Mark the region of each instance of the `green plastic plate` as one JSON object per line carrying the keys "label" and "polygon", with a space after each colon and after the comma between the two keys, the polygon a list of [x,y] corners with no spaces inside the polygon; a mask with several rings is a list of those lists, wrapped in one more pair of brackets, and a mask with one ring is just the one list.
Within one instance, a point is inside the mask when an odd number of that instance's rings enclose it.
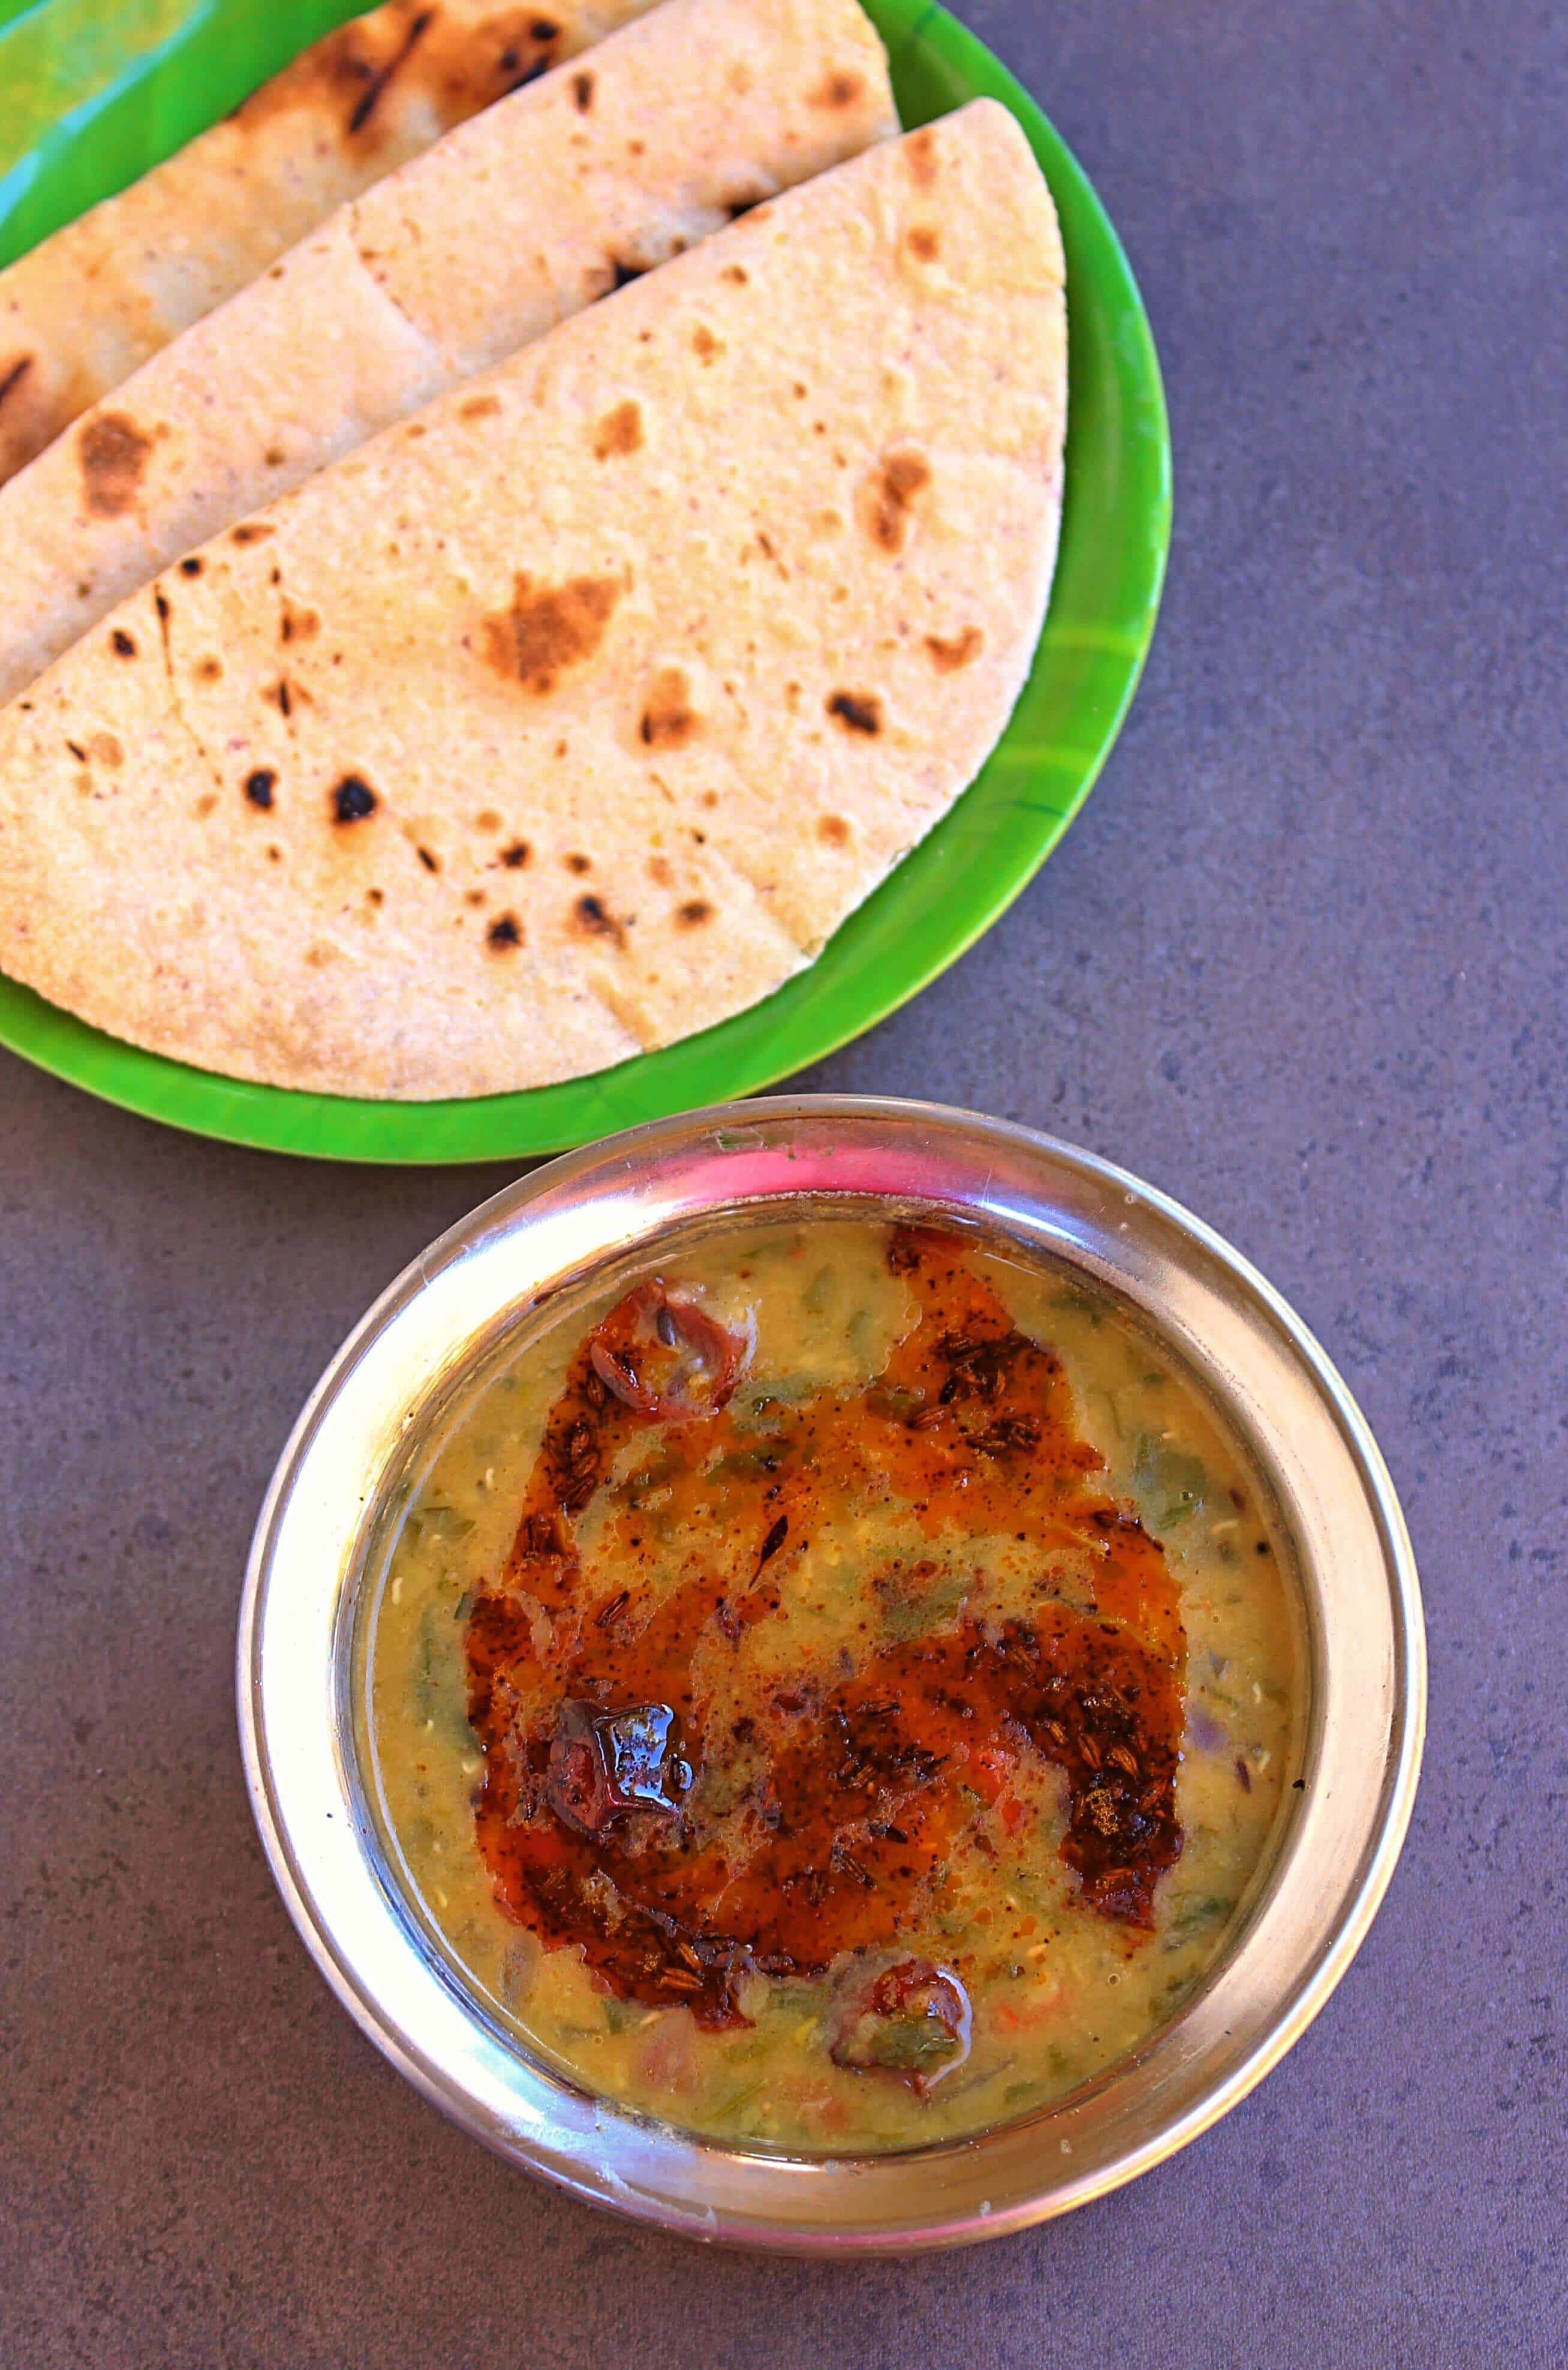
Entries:
{"label": "green plastic plate", "polygon": [[[929,0],[867,0],[888,49],[902,121],[910,128],[981,94],[1000,98],[1022,122],[1054,194],[1066,247],[1071,380],[1063,533],[1050,609],[1028,681],[1001,742],[951,813],[843,926],[811,969],[758,1006],[689,1040],[584,1078],[517,1094],[418,1105],[314,1095],[230,1081],[114,1041],[13,983],[0,979],[0,1041],[57,1076],[141,1114],[213,1137],[294,1154],[393,1164],[478,1161],[555,1151],[652,1118],[752,1092],[820,1058],[882,1018],[954,961],[1000,915],[1049,854],[1092,788],[1128,707],[1152,632],[1170,536],[1169,435],[1158,363],[1138,288],[1115,233],[1081,167],[1028,95],[974,36]],[[335,0],[123,0],[109,11],[97,0],[0,0],[0,264],[143,170],[225,111],[298,48],[354,11]]]}

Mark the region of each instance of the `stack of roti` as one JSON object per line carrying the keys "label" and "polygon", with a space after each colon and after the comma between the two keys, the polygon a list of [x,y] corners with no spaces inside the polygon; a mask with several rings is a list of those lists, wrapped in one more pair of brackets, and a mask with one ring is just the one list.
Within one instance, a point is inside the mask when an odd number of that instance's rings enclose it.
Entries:
{"label": "stack of roti", "polygon": [[234,296],[146,360],[0,492],[0,699],[7,698],[159,567],[575,311],[730,221],[738,211],[856,152],[897,128],[884,55],[856,0],[673,0],[606,40],[578,67],[530,81],[349,203]]}
{"label": "stack of roti", "polygon": [[177,333],[250,282],[338,207],[484,107],[644,11],[650,0],[543,0],[537,8],[509,0],[391,0],[314,44],[232,114],[120,194],[87,212],[0,274],[0,483]]}
{"label": "stack of roti", "polygon": [[[0,716],[0,966],[116,1035],[233,1076],[333,1092],[418,1099],[520,1088],[596,1070],[755,1003],[801,967],[968,782],[1003,727],[1034,651],[1048,592],[1059,517],[1066,376],[1061,251],[1048,194],[1013,120],[986,101],[901,139],[882,139],[880,58],[838,45],[850,4],[812,11],[830,53],[801,111],[776,70],[749,159],[772,196],[704,238],[712,218],[758,193],[732,179],[744,140],[714,135],[692,180],[660,147],[641,209],[603,147],[583,230],[554,208],[531,235],[554,296],[520,298],[509,358],[484,371],[484,293],[421,263],[418,216],[392,210],[372,261],[322,240],[332,288],[388,288],[449,391],[361,442],[384,411],[324,370],[301,446],[342,456],[211,533],[247,471],[269,471],[256,383],[224,338],[202,350],[215,411],[237,386],[235,478],[159,477],[150,457],[179,444],[189,403],[150,420],[149,455],[121,517],[142,501],[159,553],[196,502],[207,535],[91,627]],[[739,17],[742,0],[675,0],[596,50],[588,106],[561,69],[443,143],[448,151],[526,99],[554,167],[574,129],[591,144],[615,44],[653,41],[661,19]],[[812,140],[871,147],[795,186]],[[464,183],[435,178],[439,221],[421,223],[437,258]],[[277,317],[246,295],[196,331]],[[612,259],[640,276],[590,303]],[[750,0],[754,21],[783,22],[779,0]],[[632,109],[647,64],[614,99]]]}

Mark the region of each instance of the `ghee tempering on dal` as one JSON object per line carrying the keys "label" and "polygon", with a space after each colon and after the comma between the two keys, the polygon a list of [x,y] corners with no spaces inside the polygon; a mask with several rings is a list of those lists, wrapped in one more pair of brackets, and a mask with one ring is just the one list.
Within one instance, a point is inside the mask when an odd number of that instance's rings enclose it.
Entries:
{"label": "ghee tempering on dal", "polygon": [[1293,1598],[1257,1480],[1201,1397],[1143,1329],[1053,1267],[1001,1258],[948,1233],[847,1221],[730,1229],[555,1318],[467,1398],[410,1492],[363,1627],[366,1758],[384,1829],[411,1893],[500,2021],[577,2080],[624,2104],[727,2139],[829,2152],[883,2149],[976,2131],[1051,2102],[1118,2061],[1176,2013],[1214,1963],[1266,1864],[1299,1763],[1303,1663]]}

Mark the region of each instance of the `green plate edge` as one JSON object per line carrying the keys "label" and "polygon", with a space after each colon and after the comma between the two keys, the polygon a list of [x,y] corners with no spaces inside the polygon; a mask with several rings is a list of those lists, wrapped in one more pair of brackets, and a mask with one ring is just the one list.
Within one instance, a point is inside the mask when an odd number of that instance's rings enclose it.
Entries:
{"label": "green plate edge", "polygon": [[[1062,538],[1049,612],[1028,679],[1000,743],[950,813],[839,930],[812,968],[759,1005],[694,1037],[587,1077],[505,1096],[413,1104],[317,1095],[228,1080],[113,1040],[7,979],[0,979],[0,1041],[47,1071],[124,1109],[194,1133],[258,1148],[354,1162],[449,1165],[552,1153],[651,1119],[755,1092],[821,1059],[885,1018],[955,961],[1007,908],[1050,854],[1093,786],[1131,702],[1154,628],[1171,535],[1171,447],[1160,368],[1139,292],[1120,243],[1085,174],[1037,105],[979,40],[932,0],[865,0],[888,50],[901,118],[910,128],[981,94],[1000,99],[1019,120],[1053,191],[1067,254],[1070,396]],[[42,0],[6,19],[0,6],[0,264],[189,139],[316,34],[356,11],[340,1],[131,0],[107,13],[98,0]]]}

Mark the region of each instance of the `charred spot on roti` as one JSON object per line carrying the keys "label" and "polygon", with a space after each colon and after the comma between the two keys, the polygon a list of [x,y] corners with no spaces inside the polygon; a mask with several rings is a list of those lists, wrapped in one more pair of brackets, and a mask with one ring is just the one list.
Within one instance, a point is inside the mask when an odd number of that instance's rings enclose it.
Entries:
{"label": "charred spot on roti", "polygon": [[688,676],[678,667],[666,667],[655,674],[638,725],[639,739],[647,748],[680,748],[691,741],[700,730],[700,720],[692,704],[692,688]]}
{"label": "charred spot on roti", "polygon": [[724,344],[705,324],[698,323],[692,339],[692,349],[704,363],[710,363],[725,351]]}
{"label": "charred spot on roti", "polygon": [[873,738],[881,732],[883,720],[881,702],[875,695],[841,690],[830,695],[826,703],[828,713],[837,720],[847,733]]}
{"label": "charred spot on roti", "polygon": [[432,874],[438,873],[441,868],[439,859],[435,853],[427,846],[420,844],[416,847],[416,853],[420,863],[427,871]]}
{"label": "charred spot on roti", "polygon": [[244,786],[244,794],[247,801],[260,811],[269,811],[273,808],[277,774],[272,768],[259,767],[255,769],[246,777]]}
{"label": "charred spot on roti", "polygon": [[498,414],[502,408],[499,397],[491,391],[468,398],[460,407],[460,416],[464,419],[479,419]]}
{"label": "charred spot on roti", "polygon": [[[555,20],[522,10],[486,24],[484,29],[485,37],[498,43],[493,64],[487,67],[486,98],[492,95],[497,85],[507,93],[537,79],[549,69],[561,37],[561,28]],[[461,69],[449,81],[454,96],[464,96]]]}
{"label": "charred spot on roti", "polygon": [[553,62],[552,54],[560,38],[560,28],[551,18],[528,16],[513,20],[503,19],[495,29],[502,43],[495,61],[495,73],[505,91],[512,91],[542,76]]}
{"label": "charred spot on roti", "polygon": [[862,490],[860,511],[863,523],[872,540],[885,551],[894,555],[904,549],[911,527],[913,500],[930,482],[932,471],[923,454],[907,448],[885,454]]}
{"label": "charred spot on roti", "polygon": [[464,892],[464,903],[472,908],[482,907],[487,901],[486,892],[483,888],[475,886]]}
{"label": "charred spot on roti", "polygon": [[195,578],[202,572],[204,564],[200,556],[190,555],[182,559],[179,563],[180,571],[189,578]]}
{"label": "charred spot on roti", "polygon": [[713,918],[715,909],[709,902],[700,897],[684,901],[678,909],[677,918],[681,925],[686,927],[697,927]]}
{"label": "charred spot on roti", "polygon": [[123,515],[134,503],[153,443],[124,412],[109,411],[90,420],[82,430],[77,443],[86,510],[93,515],[109,519]]}
{"label": "charred spot on roti", "polygon": [[586,893],[576,901],[572,911],[578,928],[587,936],[612,938],[618,946],[624,943],[624,926],[609,911],[600,897],[591,893]]}
{"label": "charred spot on roti", "polygon": [[497,811],[487,808],[480,811],[473,817],[473,829],[484,834],[489,834],[500,829],[502,819]]}
{"label": "charred spot on roti", "polygon": [[904,160],[910,178],[917,187],[929,188],[936,178],[938,167],[935,133],[929,124],[908,135],[901,144]]}
{"label": "charred spot on roti", "polygon": [[742,265],[731,264],[725,266],[720,277],[732,283],[738,285],[745,285],[749,283],[749,275]]}
{"label": "charred spot on roti", "polygon": [[591,859],[580,852],[570,852],[564,857],[563,861],[566,869],[576,876],[582,877],[591,870]]}
{"label": "charred spot on roti", "polygon": [[263,458],[266,466],[275,468],[282,466],[288,457],[282,447],[273,444],[266,448]]}
{"label": "charred spot on roti", "polygon": [[925,646],[937,670],[942,673],[952,673],[969,663],[979,653],[984,644],[984,634],[979,627],[971,625],[951,639],[929,634],[925,639]]}
{"label": "charred spot on roti", "polygon": [[486,934],[486,944],[494,951],[500,952],[518,948],[522,942],[522,926],[516,915],[509,912],[495,918],[488,925]]}
{"label": "charred spot on roti", "polygon": [[34,366],[36,357],[24,353],[0,370],[0,407],[5,403]]}
{"label": "charred spot on roti", "polygon": [[498,96],[546,71],[562,33],[558,24],[526,8],[487,12],[476,25],[411,0],[395,0],[319,40],[241,104],[235,120],[246,130],[292,109],[326,109],[342,125],[341,139],[369,154],[407,122],[408,108],[399,117],[399,99],[404,90],[418,90],[443,132]]}
{"label": "charred spot on roti", "polygon": [[385,62],[366,52],[367,38],[373,47],[378,28],[350,24],[317,41],[244,100],[235,111],[235,120],[243,127],[253,128],[275,114],[315,104],[323,96],[356,106]]}
{"label": "charred spot on roti", "polygon": [[87,753],[86,747],[73,739],[67,738],[64,744],[72,755],[81,764],[86,764]]}
{"label": "charred spot on roti", "polygon": [[862,92],[863,85],[860,75],[842,70],[829,73],[820,86],[809,95],[809,103],[816,107],[837,111],[851,106]]}
{"label": "charred spot on roti", "polygon": [[204,820],[215,811],[218,801],[215,794],[210,792],[202,795],[195,803],[194,812],[198,819]]}
{"label": "charred spot on roti", "polygon": [[587,114],[592,109],[594,95],[594,76],[590,72],[580,71],[573,75],[571,85],[573,101],[578,112]]}
{"label": "charred spot on roti", "polygon": [[321,622],[319,613],[311,607],[285,601],[280,621],[280,640],[284,643],[312,639],[319,632]]}
{"label": "charred spot on roti", "polygon": [[274,525],[264,520],[252,520],[240,523],[230,531],[230,540],[237,546],[244,547],[251,546],[271,535],[275,531]]}
{"label": "charred spot on roti", "polygon": [[926,224],[915,224],[908,231],[906,242],[911,253],[921,261],[929,262],[935,260],[940,251],[939,235],[934,228]]}
{"label": "charred spot on roti", "polygon": [[593,448],[595,457],[601,460],[635,453],[644,443],[643,418],[640,407],[635,399],[627,398],[614,406],[600,419],[594,431]]}
{"label": "charred spot on roti", "polygon": [[136,643],[130,633],[121,628],[116,627],[111,631],[110,639],[111,647],[116,655],[125,659],[133,659],[136,654]]}
{"label": "charred spot on roti", "polygon": [[521,572],[515,577],[511,608],[503,615],[485,619],[487,653],[496,670],[537,696],[549,695],[565,671],[584,662],[601,647],[623,586],[614,579],[580,576],[559,585],[537,584],[530,575]]}
{"label": "charred spot on roti", "polygon": [[365,129],[388,87],[408,60],[434,20],[435,9],[425,9],[414,16],[408,23],[401,42],[383,66],[370,74],[349,113],[347,129],[351,135],[359,134]]}
{"label": "charred spot on roti", "polygon": [[332,820],[338,825],[349,825],[366,820],[374,814],[379,804],[377,795],[360,775],[345,774],[331,791]]}
{"label": "charred spot on roti", "polygon": [[530,860],[532,851],[528,843],[518,839],[500,851],[499,863],[508,869],[520,869],[525,868]]}
{"label": "charred spot on roti", "polygon": [[276,705],[281,716],[287,719],[292,716],[292,696],[290,684],[286,678],[280,678],[270,690],[262,696]]}
{"label": "charred spot on roti", "polygon": [[845,819],[836,813],[825,813],[818,816],[816,825],[818,837],[830,846],[843,846],[848,844],[851,836],[850,828]]}
{"label": "charred spot on roti", "polygon": [[214,655],[205,655],[195,662],[193,673],[196,680],[204,683],[211,683],[221,678],[223,672],[221,661]]}

